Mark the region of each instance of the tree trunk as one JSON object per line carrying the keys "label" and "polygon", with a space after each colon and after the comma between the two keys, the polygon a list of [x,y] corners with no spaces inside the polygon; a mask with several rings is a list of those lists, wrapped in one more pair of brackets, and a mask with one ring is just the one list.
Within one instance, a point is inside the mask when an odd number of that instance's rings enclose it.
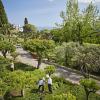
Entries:
{"label": "tree trunk", "polygon": [[81,37],[81,33],[82,27],[80,22],[79,21],[77,27],[78,25],[78,36],[77,34],[78,40],[80,45],[83,45],[83,38]]}
{"label": "tree trunk", "polygon": [[86,92],[86,100],[88,100],[89,95],[89,91],[87,94]]}
{"label": "tree trunk", "polygon": [[42,59],[40,56],[38,59],[38,63],[37,68],[38,70],[41,64],[42,60]]}
{"label": "tree trunk", "polygon": [[7,50],[3,50],[5,51],[2,51],[2,55],[3,55],[5,59],[6,57]]}
{"label": "tree trunk", "polygon": [[80,37],[79,44],[82,45],[83,45],[83,41]]}
{"label": "tree trunk", "polygon": [[65,65],[66,67],[69,66],[68,59],[68,55],[66,50],[65,55]]}
{"label": "tree trunk", "polygon": [[83,74],[84,78],[89,78],[89,76],[87,72],[89,71],[87,69],[84,64],[83,66],[82,64],[81,68],[82,76]]}
{"label": "tree trunk", "polygon": [[86,87],[84,87],[86,95],[86,100],[88,100],[89,94],[90,94],[90,90],[89,92]]}
{"label": "tree trunk", "polygon": [[23,88],[21,91],[21,96],[24,97],[25,92]]}

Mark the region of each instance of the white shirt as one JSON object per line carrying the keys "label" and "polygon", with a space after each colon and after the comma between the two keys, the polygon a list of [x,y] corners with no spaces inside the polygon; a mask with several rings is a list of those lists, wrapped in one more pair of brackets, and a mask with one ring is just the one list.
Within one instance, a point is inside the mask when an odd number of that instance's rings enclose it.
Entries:
{"label": "white shirt", "polygon": [[41,86],[39,85],[44,85],[44,80],[39,80],[39,81],[38,85]]}
{"label": "white shirt", "polygon": [[11,68],[14,68],[14,63],[11,63]]}
{"label": "white shirt", "polygon": [[53,85],[52,84],[52,80],[49,76],[48,83],[49,84]]}

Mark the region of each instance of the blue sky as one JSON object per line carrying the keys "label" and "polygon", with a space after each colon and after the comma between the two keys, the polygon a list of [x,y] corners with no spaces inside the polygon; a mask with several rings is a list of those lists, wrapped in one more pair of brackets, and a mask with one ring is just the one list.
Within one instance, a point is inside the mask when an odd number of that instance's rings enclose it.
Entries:
{"label": "blue sky", "polygon": [[[13,24],[18,24],[23,25],[24,21],[24,18],[27,17],[29,22],[30,23],[35,25],[39,27],[51,27],[55,26],[56,21],[58,23],[62,22],[61,21],[61,18],[59,16],[61,11],[64,10],[65,12],[66,2],[68,0],[2,0],[10,22]],[[80,4],[80,9],[84,8],[88,3],[88,2],[92,0],[79,0]],[[99,8],[100,5],[100,0],[95,0],[98,5]]]}

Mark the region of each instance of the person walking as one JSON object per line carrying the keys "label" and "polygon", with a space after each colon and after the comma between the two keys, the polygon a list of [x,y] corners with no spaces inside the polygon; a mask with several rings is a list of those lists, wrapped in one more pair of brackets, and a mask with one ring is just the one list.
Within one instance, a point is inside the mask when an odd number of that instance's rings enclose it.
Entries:
{"label": "person walking", "polygon": [[51,94],[52,92],[52,80],[50,76],[48,75],[47,74],[48,82],[48,89]]}
{"label": "person walking", "polygon": [[[39,80],[38,84],[39,88],[38,86],[38,92],[41,92],[39,91],[44,92],[45,79],[44,76],[43,78]],[[42,88],[42,89],[41,90],[41,88]]]}
{"label": "person walking", "polygon": [[10,68],[11,66],[11,71],[14,71],[14,64],[12,60],[11,64]]}

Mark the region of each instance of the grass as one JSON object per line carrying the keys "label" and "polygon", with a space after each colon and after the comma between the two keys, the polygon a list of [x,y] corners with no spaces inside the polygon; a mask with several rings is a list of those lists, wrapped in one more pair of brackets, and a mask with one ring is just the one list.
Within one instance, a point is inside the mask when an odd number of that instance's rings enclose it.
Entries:
{"label": "grass", "polygon": [[[44,98],[42,99],[45,100],[53,100],[51,99],[53,95],[59,95],[63,93],[66,94],[69,92],[75,96],[76,96],[77,100],[86,100],[85,96],[85,92],[82,86],[76,85],[74,85],[66,81],[65,80],[61,82],[56,80],[61,80],[61,78],[54,77],[53,80],[54,80],[53,83],[54,83],[53,86],[53,94],[49,94],[48,92],[47,85],[45,87],[45,93],[41,94],[36,92],[37,88],[37,87],[36,85],[35,89],[26,89],[26,93],[25,97],[21,98],[14,98],[11,100],[40,100],[40,97]],[[89,97],[89,100],[100,100],[100,96],[93,93],[91,93]]]}
{"label": "grass", "polygon": [[[51,99],[53,95],[67,94],[69,92],[75,96],[76,96],[77,100],[86,100],[85,96],[86,98],[85,92],[82,86],[76,85],[73,84],[69,82],[62,78],[57,78],[59,77],[52,76],[53,82],[53,94],[49,94],[48,91],[47,85],[45,85],[45,93],[41,94],[42,93],[37,93],[38,84],[37,86],[36,82],[37,80],[42,77],[45,76],[45,73],[42,71],[36,69],[31,66],[26,65],[18,62],[19,63],[15,63],[15,70],[14,72],[11,72],[8,67],[10,66],[8,66],[6,67],[7,73],[12,73],[10,74],[16,73],[16,71],[22,71],[19,73],[23,72],[28,75],[26,76],[28,77],[30,76],[31,78],[29,79],[33,79],[35,80],[31,82],[33,83],[29,83],[31,84],[31,88],[30,86],[25,87],[25,96],[23,97],[14,97],[11,99],[9,100],[40,100],[40,97],[44,98],[42,99],[45,100],[53,100]],[[100,100],[100,95],[95,94],[91,93],[89,97],[89,100]],[[26,83],[27,84],[29,81],[26,82]],[[3,89],[5,88],[7,87],[3,87]],[[2,75],[1,79],[3,77]],[[6,84],[7,86],[7,83]]]}

